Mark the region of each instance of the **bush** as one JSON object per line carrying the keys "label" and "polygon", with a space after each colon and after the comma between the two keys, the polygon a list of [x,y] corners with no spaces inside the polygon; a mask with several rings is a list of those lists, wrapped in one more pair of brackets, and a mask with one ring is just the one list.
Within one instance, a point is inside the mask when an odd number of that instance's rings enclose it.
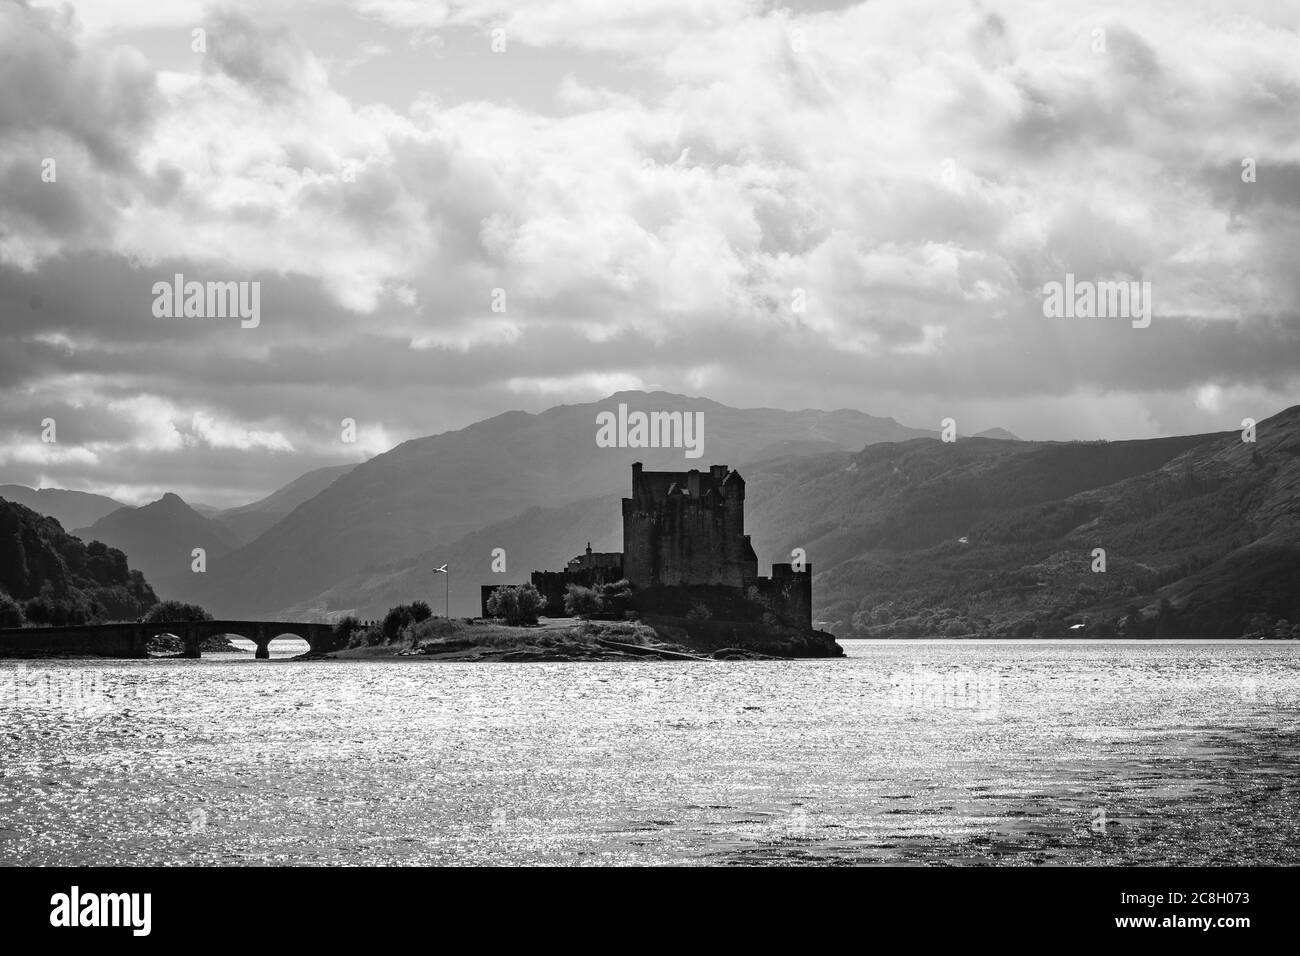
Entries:
{"label": "bush", "polygon": [[146,612],[141,619],[145,623],[183,622],[188,621],[209,621],[213,619],[212,615],[200,606],[173,600],[168,600],[157,603]]}
{"label": "bush", "polygon": [[523,585],[499,587],[489,598],[487,608],[489,616],[503,618],[509,625],[535,624],[539,613],[545,605],[545,601],[535,587],[531,583]]}
{"label": "bush", "polygon": [[353,634],[363,628],[362,622],[354,616],[348,615],[335,622],[332,631],[332,639],[331,643],[333,647],[347,647],[351,645]]}
{"label": "bush", "polygon": [[383,639],[388,642],[396,641],[404,630],[412,624],[426,620],[432,617],[432,611],[426,602],[418,600],[408,604],[397,605],[388,611],[382,621],[381,628]]}
{"label": "bush", "polygon": [[387,641],[395,640],[403,628],[413,622],[408,605],[399,605],[389,609],[382,620],[381,629],[383,638]]}
{"label": "bush", "polygon": [[596,590],[575,584],[568,584],[563,603],[565,615],[571,616],[584,617],[599,613],[603,608],[603,600]]}
{"label": "bush", "polygon": [[0,628],[8,628],[23,627],[25,620],[22,608],[8,593],[0,590]]}
{"label": "bush", "polygon": [[632,586],[625,578],[615,582],[600,585],[595,589],[605,613],[621,617],[624,613],[632,609]]}
{"label": "bush", "polygon": [[89,596],[78,590],[70,590],[58,596],[48,580],[42,587],[40,594],[27,600],[22,607],[23,615],[28,623],[39,625],[63,626],[87,624],[100,609],[92,605]]}

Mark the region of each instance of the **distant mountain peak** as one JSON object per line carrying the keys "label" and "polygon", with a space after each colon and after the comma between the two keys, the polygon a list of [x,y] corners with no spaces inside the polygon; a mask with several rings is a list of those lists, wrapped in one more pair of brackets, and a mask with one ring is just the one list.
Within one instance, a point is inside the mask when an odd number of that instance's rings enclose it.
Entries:
{"label": "distant mountain peak", "polygon": [[53,518],[66,530],[91,524],[110,513],[124,507],[123,503],[108,497],[86,492],[51,488],[33,489],[22,485],[6,484],[0,486],[0,498],[22,505],[42,515]]}

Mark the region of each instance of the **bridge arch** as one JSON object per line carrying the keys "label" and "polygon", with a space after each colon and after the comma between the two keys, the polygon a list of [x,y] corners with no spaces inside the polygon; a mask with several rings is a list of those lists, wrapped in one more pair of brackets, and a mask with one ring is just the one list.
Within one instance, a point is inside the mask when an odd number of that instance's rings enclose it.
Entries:
{"label": "bridge arch", "polygon": [[304,641],[310,650],[322,649],[332,629],[327,625],[293,622],[212,620],[179,625],[188,628],[186,636],[186,656],[200,657],[200,642],[203,637],[218,634],[228,634],[240,637],[253,643],[256,647],[255,659],[265,660],[270,658],[269,644],[278,638],[293,637]]}
{"label": "bridge arch", "polygon": [[270,659],[270,644],[278,640],[287,639],[296,639],[306,644],[308,652],[313,649],[313,642],[303,628],[285,629],[278,629],[272,628],[267,632],[267,636],[264,642],[258,642],[256,659]]}

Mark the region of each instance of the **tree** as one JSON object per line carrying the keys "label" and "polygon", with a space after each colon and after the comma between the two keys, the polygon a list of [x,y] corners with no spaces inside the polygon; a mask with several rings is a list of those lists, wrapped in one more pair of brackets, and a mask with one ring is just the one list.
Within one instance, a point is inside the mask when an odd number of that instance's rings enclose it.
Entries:
{"label": "tree", "polygon": [[156,604],[147,611],[141,619],[145,623],[160,623],[198,621],[209,621],[213,619],[212,615],[200,606],[173,600],[166,600]]}
{"label": "tree", "polygon": [[0,590],[0,628],[11,628],[22,627],[26,621],[21,607],[7,592]]}
{"label": "tree", "polygon": [[499,587],[489,598],[487,609],[490,616],[502,618],[510,625],[535,624],[539,613],[545,605],[545,601],[534,585],[530,584]]}
{"label": "tree", "polygon": [[398,638],[403,628],[413,621],[410,605],[398,605],[389,609],[382,621],[381,630],[385,640],[390,642]]}
{"label": "tree", "polygon": [[582,617],[599,613],[605,604],[596,590],[572,583],[567,585],[563,604],[566,615]]}
{"label": "tree", "polygon": [[407,604],[402,604],[391,607],[382,620],[379,630],[384,640],[390,642],[398,639],[406,628],[412,624],[426,620],[432,617],[432,611],[428,604],[421,599]]}
{"label": "tree", "polygon": [[631,583],[624,578],[614,582],[598,585],[596,591],[604,612],[620,615],[632,609],[633,595]]}
{"label": "tree", "polygon": [[352,615],[347,615],[335,622],[332,629],[331,646],[337,648],[349,647],[354,633],[363,629],[362,621]]}

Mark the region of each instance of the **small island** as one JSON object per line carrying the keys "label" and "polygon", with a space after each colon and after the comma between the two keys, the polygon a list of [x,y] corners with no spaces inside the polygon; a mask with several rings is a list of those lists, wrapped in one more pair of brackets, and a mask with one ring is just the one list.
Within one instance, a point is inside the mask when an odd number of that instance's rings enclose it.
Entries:
{"label": "small island", "polygon": [[390,609],[382,621],[363,622],[348,616],[335,623],[329,650],[316,644],[310,656],[340,659],[394,657],[465,661],[682,660],[829,658],[845,656],[834,636],[812,627],[812,567],[807,562],[774,564],[771,577],[759,577],[757,557],[744,526],[745,481],[737,471],[723,464],[680,472],[647,472],[640,463],[632,463],[632,495],[622,500],[623,552],[594,553],[590,544],[562,570],[533,571],[529,583],[481,587],[481,618],[437,619],[422,600]]}
{"label": "small island", "polygon": [[581,618],[543,618],[532,624],[511,624],[502,619],[425,617],[412,619],[428,610],[422,601],[392,609],[382,622],[361,623],[349,618],[336,625],[337,650],[315,650],[296,659],[369,660],[390,659],[463,662],[594,661],[776,660],[800,657],[841,657],[843,651],[830,635],[775,632],[756,642],[752,632],[745,641],[699,641],[688,633],[658,628],[637,620],[622,621]]}

